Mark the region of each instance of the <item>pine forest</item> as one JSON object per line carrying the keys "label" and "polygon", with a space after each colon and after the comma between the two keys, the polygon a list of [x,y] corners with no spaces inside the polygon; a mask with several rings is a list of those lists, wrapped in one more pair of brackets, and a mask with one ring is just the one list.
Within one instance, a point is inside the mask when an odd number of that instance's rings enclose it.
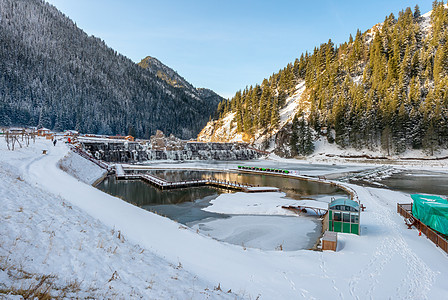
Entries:
{"label": "pine forest", "polygon": [[172,133],[183,138],[192,138],[200,131],[223,98],[208,90],[196,89],[190,85],[176,86],[159,77],[151,67],[143,68],[106,45],[101,39],[88,35],[71,20],[53,6],[42,0],[0,0],[0,126],[41,126],[58,131],[73,129],[86,133],[111,134],[129,134],[139,137],[149,137],[159,129],[168,134]]}
{"label": "pine forest", "polygon": [[345,43],[337,46],[330,40],[314,49],[313,53],[306,53],[259,85],[251,86],[237,92],[232,99],[221,102],[214,117],[218,119],[234,111],[237,131],[251,137],[257,132],[269,133],[279,129],[279,111],[285,104],[285,100],[295,92],[298,83],[305,80],[308,109],[297,113],[291,125],[280,130],[287,130],[291,156],[311,154],[313,150],[312,141],[318,136],[326,136],[329,143],[335,143],[341,147],[380,149],[389,155],[402,153],[408,149],[423,149],[432,155],[439,149],[448,147],[448,11],[443,2],[434,1],[431,17],[424,19],[418,6],[400,12],[398,18],[391,14],[385,18],[384,22],[363,33],[359,31]]}

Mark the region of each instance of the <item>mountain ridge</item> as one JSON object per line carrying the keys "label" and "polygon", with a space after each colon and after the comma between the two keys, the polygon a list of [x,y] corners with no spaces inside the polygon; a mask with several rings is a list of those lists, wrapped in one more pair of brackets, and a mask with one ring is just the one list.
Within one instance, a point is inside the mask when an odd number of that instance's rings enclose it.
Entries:
{"label": "mountain ridge", "polygon": [[[296,149],[304,149],[302,143],[319,145],[323,139],[330,144],[334,143],[342,149],[349,148],[383,152],[387,155],[398,154],[414,149],[422,150],[431,155],[448,147],[448,100],[444,87],[448,81],[448,47],[445,42],[448,36],[448,11],[443,2],[434,1],[432,12],[421,15],[417,5],[413,13],[410,7],[400,12],[398,19],[391,13],[382,23],[378,23],[364,33],[358,31],[355,37],[350,36],[349,41],[336,47],[331,40],[316,47],[312,53],[307,52],[260,84],[238,91],[231,100],[221,102],[212,121],[208,123],[197,138],[203,141],[225,139],[248,141],[261,148],[273,150],[279,156],[290,157],[313,154],[312,147],[303,152]],[[303,81],[306,88],[298,101],[293,119],[289,114],[287,123],[282,122],[287,105],[298,91],[297,84]]]}
{"label": "mountain ridge", "polygon": [[184,89],[199,99],[206,99],[206,101],[211,101],[216,103],[216,105],[224,99],[212,90],[204,88],[196,88],[170,67],[164,64],[159,60],[155,57],[147,56],[137,64],[144,69],[148,70],[152,73],[159,78],[163,80],[173,87],[178,88]]}
{"label": "mountain ridge", "polygon": [[55,130],[74,129],[84,132],[104,134],[127,134],[132,131],[138,137],[149,137],[159,129],[168,134],[173,134],[186,139],[196,136],[218,104],[208,97],[203,98],[199,92],[192,95],[188,90],[170,85],[149,71],[144,69],[106,45],[101,39],[86,34],[71,20],[53,6],[42,0],[0,0],[0,7],[0,89],[0,125],[43,126]]}

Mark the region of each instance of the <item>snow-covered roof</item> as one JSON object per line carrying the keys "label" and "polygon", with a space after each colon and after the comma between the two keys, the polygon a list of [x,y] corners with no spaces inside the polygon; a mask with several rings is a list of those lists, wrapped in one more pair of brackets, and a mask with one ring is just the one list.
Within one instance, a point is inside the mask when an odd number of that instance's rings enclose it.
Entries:
{"label": "snow-covered roof", "polygon": [[11,132],[12,131],[23,131],[26,129],[17,127],[14,128],[15,127],[7,129]]}
{"label": "snow-covered roof", "polygon": [[250,187],[246,189],[249,191],[266,191],[264,190],[275,191],[275,190],[279,191],[279,188],[275,187]]}
{"label": "snow-covered roof", "polygon": [[340,199],[333,200],[329,205],[329,208],[332,208],[338,206],[342,206],[342,205],[351,207],[357,210],[359,210],[359,204],[355,201],[348,199],[344,198],[340,198]]}

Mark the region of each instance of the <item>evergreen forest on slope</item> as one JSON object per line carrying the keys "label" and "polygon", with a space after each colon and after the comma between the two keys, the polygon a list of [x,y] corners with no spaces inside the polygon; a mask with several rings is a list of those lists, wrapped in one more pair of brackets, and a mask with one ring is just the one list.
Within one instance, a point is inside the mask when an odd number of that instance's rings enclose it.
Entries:
{"label": "evergreen forest on slope", "polygon": [[237,92],[232,99],[221,101],[214,116],[218,120],[230,112],[234,112],[237,131],[252,136],[257,132],[267,134],[279,129],[279,111],[285,104],[285,100],[294,93],[299,82],[305,81],[306,87],[305,95],[310,110],[297,112],[295,119],[289,127],[280,129],[280,133],[286,129],[290,148],[289,156],[307,155],[313,152],[312,141],[319,136],[325,136],[330,143],[335,143],[343,148],[350,147],[357,149],[367,148],[373,150],[381,149],[389,155],[402,153],[408,149],[423,149],[432,156],[437,150],[448,146],[448,11],[443,2],[434,1],[430,18],[423,17],[418,6],[401,11],[397,18],[391,13],[383,22],[363,33],[358,30],[354,38],[350,34],[349,41],[337,46],[330,40],[314,49],[313,53],[306,53],[261,83]]}
{"label": "evergreen forest on slope", "polygon": [[54,7],[42,0],[0,0],[0,126],[41,126],[56,130],[74,129],[87,133],[110,134],[130,134],[147,138],[158,129],[168,134],[172,133],[183,138],[192,138],[202,129],[222,98],[209,90],[173,85],[158,76],[150,69],[144,69],[106,45],[102,40],[86,34],[72,21]]}

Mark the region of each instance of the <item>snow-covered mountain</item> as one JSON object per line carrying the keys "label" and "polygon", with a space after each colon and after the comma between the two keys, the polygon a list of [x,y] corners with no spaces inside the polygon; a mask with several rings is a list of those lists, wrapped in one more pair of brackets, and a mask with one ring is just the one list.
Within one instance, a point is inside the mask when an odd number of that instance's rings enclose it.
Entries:
{"label": "snow-covered mountain", "polygon": [[305,90],[305,81],[301,80],[297,85],[293,94],[285,100],[285,105],[280,110],[280,124],[278,128],[268,132],[261,130],[255,133],[255,135],[251,137],[246,134],[237,132],[237,125],[235,120],[236,114],[235,112],[231,112],[225,115],[222,119],[209,121],[207,124],[198,135],[198,140],[204,142],[249,142],[259,146],[267,139],[273,138],[281,129],[291,123],[296,113],[300,110],[309,110],[309,103],[306,98],[302,97]]}
{"label": "snow-covered mountain", "polygon": [[[75,129],[84,132],[106,134],[126,134],[131,131],[141,138],[155,133],[157,129],[185,138],[194,137],[206,123],[220,99],[215,93],[214,97],[195,89],[182,78],[180,86],[171,84],[149,70],[144,69],[109,47],[100,39],[86,34],[71,20],[53,6],[42,0],[0,0],[0,126],[21,125],[35,126],[40,125],[54,130]],[[160,64],[160,69],[171,76],[168,68]]]}
{"label": "snow-covered mountain", "polygon": [[444,87],[448,84],[448,49],[445,45],[445,38],[448,34],[448,6],[436,1],[433,5],[434,11],[421,15],[417,5],[413,11],[409,8],[400,12],[397,19],[393,13],[364,33],[359,32],[345,43],[336,46],[330,41],[315,48],[313,53],[306,53],[260,84],[238,92],[231,100],[220,104],[213,120],[200,132],[198,139],[202,141],[246,141],[259,148],[272,150],[278,155],[288,157],[306,154],[296,150],[304,140],[299,137],[305,133],[311,137],[316,151],[322,151],[319,146],[333,144],[330,148],[354,151],[366,151],[383,155],[402,155],[409,151],[420,150],[432,156],[448,147],[448,106]]}

